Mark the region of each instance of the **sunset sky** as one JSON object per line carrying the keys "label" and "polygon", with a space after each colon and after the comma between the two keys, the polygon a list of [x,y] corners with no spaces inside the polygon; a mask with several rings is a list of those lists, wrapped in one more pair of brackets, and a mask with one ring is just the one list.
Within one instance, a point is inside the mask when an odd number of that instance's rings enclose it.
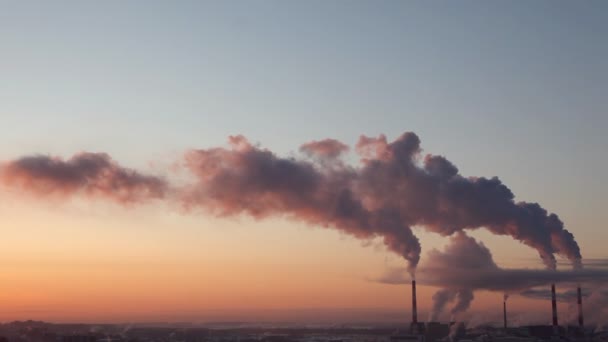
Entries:
{"label": "sunset sky", "polygon": [[[240,134],[283,157],[298,156],[300,144],[332,137],[354,148],[360,136],[386,134],[390,142],[408,130],[419,135],[423,152],[446,156],[466,176],[498,177],[514,192],[516,201],[536,202],[558,215],[579,243],[584,258],[607,258],[608,161],[606,157],[608,118],[608,3],[603,1],[463,2],[414,1],[7,1],[0,1],[0,163],[34,154],[67,158],[82,151],[107,153],[125,167],[183,182],[190,176],[178,168],[187,150],[227,146],[228,136]],[[0,322],[21,319],[97,322],[247,320],[341,321],[354,320],[390,321],[409,320],[410,287],[373,281],[392,267],[406,267],[403,258],[387,250],[380,240],[362,241],[338,231],[278,217],[258,220],[245,216],[219,218],[158,199],[125,206],[103,198],[76,196],[43,197],[0,185],[0,227],[3,232],[0,253]],[[537,252],[511,238],[479,230],[470,233],[490,249],[501,267],[543,268]],[[502,293],[478,292],[468,315],[484,312],[491,317],[502,315]],[[549,313],[550,304],[516,296],[509,300],[514,311]],[[429,250],[443,248],[448,239],[415,227],[422,246],[422,264]],[[435,287],[419,286],[418,304],[425,320]],[[359,158],[352,150],[344,159],[356,165]],[[561,302],[560,309],[566,314],[569,304]]]}

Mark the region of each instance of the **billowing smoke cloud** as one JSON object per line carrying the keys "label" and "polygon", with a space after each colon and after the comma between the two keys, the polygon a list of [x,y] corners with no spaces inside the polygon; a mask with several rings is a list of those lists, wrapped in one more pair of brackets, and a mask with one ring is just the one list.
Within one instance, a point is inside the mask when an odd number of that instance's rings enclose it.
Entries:
{"label": "billowing smoke cloud", "polygon": [[145,175],[133,170],[120,166],[105,153],[90,153],[82,152],[66,160],[42,155],[25,157],[0,164],[0,182],[6,186],[16,188],[40,196],[68,196],[79,193],[94,196],[105,197],[124,204],[138,202],[148,199],[164,197],[167,190],[167,183],[161,178]]}
{"label": "billowing smoke cloud", "polygon": [[474,298],[473,291],[470,289],[463,289],[465,288],[457,290],[457,301],[451,311],[451,315],[455,315],[459,313],[464,312],[470,307],[470,305]]}
{"label": "billowing smoke cloud", "polygon": [[433,296],[433,305],[430,312],[429,321],[438,321],[441,315],[448,303],[455,302],[450,312],[453,319],[458,314],[466,311],[470,306],[474,298],[473,290],[463,288],[459,289],[445,288],[437,291]]}
{"label": "billowing smoke cloud", "polygon": [[608,288],[604,287],[605,288],[600,288],[594,289],[586,300],[584,301],[583,305],[585,313],[585,318],[586,322],[595,324],[599,327],[608,325]]}
{"label": "billowing smoke cloud", "polygon": [[456,323],[451,326],[450,327],[450,331],[448,337],[449,341],[451,342],[455,342],[466,335],[466,326],[463,321],[458,323]]}
{"label": "billowing smoke cloud", "polygon": [[454,290],[448,289],[440,289],[432,296],[433,304],[429,317],[429,321],[439,321],[439,316],[444,310],[446,305],[450,302],[454,300],[456,294]]}
{"label": "billowing smoke cloud", "polygon": [[[472,291],[479,290],[495,291],[503,293],[505,301],[509,294],[519,294],[529,297],[539,298],[543,296],[550,297],[550,291],[546,290],[551,283],[559,283],[568,285],[583,283],[593,287],[608,283],[608,270],[591,268],[583,269],[576,269],[563,271],[543,269],[504,269],[497,266],[488,248],[463,232],[459,232],[453,236],[443,251],[435,250],[430,251],[424,263],[417,271],[418,283],[440,287],[433,297],[433,305],[430,316],[430,320],[437,320],[447,304],[459,298],[452,310],[452,314],[465,311],[473,298]],[[384,283],[397,284],[405,284],[409,281],[402,270],[391,270],[377,280]],[[563,292],[561,296],[575,295],[575,293]],[[535,287],[544,287],[540,291]]]}
{"label": "billowing smoke cloud", "polygon": [[[441,269],[450,272],[459,272],[463,269],[470,271],[490,269],[496,269],[497,267],[493,260],[490,252],[483,244],[479,244],[472,238],[468,236],[463,232],[459,232],[451,239],[451,243],[446,247],[444,253],[437,250],[432,250],[429,254],[428,261],[424,264],[430,269]],[[433,306],[431,312],[431,320],[436,321],[439,317],[447,303],[456,300],[456,302],[451,311],[452,316],[467,310],[474,298],[472,289],[468,286],[458,286],[455,284],[443,284],[444,288],[437,291],[433,297]]]}
{"label": "billowing smoke cloud", "polygon": [[[412,275],[420,259],[420,244],[410,227],[416,225],[447,237],[467,229],[486,228],[495,234],[506,235],[536,249],[549,269],[556,269],[555,255],[566,257],[576,268],[582,264],[580,250],[573,236],[555,214],[550,214],[536,203],[515,202],[513,193],[497,178],[462,177],[455,166],[444,157],[431,155],[422,156],[419,137],[408,131],[390,143],[384,135],[377,137],[362,136],[356,145],[356,151],[361,157],[360,164],[352,166],[340,160],[349,147],[337,140],[329,139],[304,144],[300,149],[306,156],[302,158],[278,156],[270,151],[251,144],[242,136],[230,137],[230,148],[213,148],[189,151],[183,164],[195,177],[195,183],[175,190],[182,204],[189,209],[201,208],[216,215],[227,216],[246,214],[258,219],[274,216],[282,216],[314,225],[336,229],[361,239],[381,237],[387,248],[406,259]],[[124,203],[164,197],[169,189],[164,180],[121,167],[104,153],[81,153],[67,160],[45,156],[26,157],[2,164],[0,171],[0,182],[40,195],[52,194],[69,195],[79,193],[106,197]]]}
{"label": "billowing smoke cloud", "polygon": [[[199,184],[184,191],[184,203],[189,207],[201,206],[207,210],[220,216],[227,216],[245,213],[259,219],[274,215],[285,216],[319,226],[332,227],[359,238],[366,239],[381,236],[386,246],[392,251],[404,257],[412,267],[418,263],[420,252],[420,246],[417,239],[396,208],[384,207],[373,208],[366,206],[356,192],[357,171],[344,166],[325,167],[312,161],[281,158],[269,151],[254,146],[239,135],[230,139],[232,149],[217,148],[191,151],[186,157],[186,165],[198,178]],[[305,145],[304,149],[312,150],[311,145]],[[335,155],[325,153],[325,158]]]}
{"label": "billowing smoke cloud", "polygon": [[184,164],[198,177],[198,183],[185,191],[183,198],[185,205],[190,208],[201,207],[221,217],[246,213],[258,219],[275,215],[285,216],[315,225],[335,228],[359,238],[366,239],[381,236],[389,249],[404,257],[409,263],[408,271],[413,272],[420,258],[420,244],[409,227],[416,225],[448,237],[465,229],[487,228],[495,234],[508,235],[525,244],[536,249],[549,269],[556,269],[556,254],[568,258],[575,267],[581,267],[581,254],[573,235],[565,229],[560,219],[535,203],[515,202],[513,193],[497,178],[467,178],[458,174],[458,169],[444,157],[431,155],[421,156],[420,139],[413,133],[406,133],[389,143],[384,135],[375,138],[362,136],[356,146],[356,151],[362,158],[359,166],[349,166],[339,161],[340,155],[347,150],[346,145],[331,139],[304,144],[300,149],[313,159],[282,158],[268,150],[252,145],[242,136],[230,137],[231,148],[215,148],[189,151]]}

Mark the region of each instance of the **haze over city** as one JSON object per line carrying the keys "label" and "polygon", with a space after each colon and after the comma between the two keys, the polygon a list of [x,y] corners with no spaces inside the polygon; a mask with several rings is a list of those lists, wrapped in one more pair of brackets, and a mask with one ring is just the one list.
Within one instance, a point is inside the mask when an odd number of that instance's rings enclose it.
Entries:
{"label": "haze over city", "polygon": [[[608,323],[608,263],[607,162],[608,5],[603,1],[463,2],[414,1],[1,1],[0,22],[0,225],[4,244],[0,252],[0,322],[34,320],[61,323],[227,322],[317,324],[409,324],[414,314],[412,279],[417,281],[418,321],[467,322],[468,327],[506,322],[508,304],[510,325],[549,325],[556,311],[562,324],[577,324],[584,307],[585,324],[601,327]],[[556,310],[551,309],[551,284],[557,287]]]}

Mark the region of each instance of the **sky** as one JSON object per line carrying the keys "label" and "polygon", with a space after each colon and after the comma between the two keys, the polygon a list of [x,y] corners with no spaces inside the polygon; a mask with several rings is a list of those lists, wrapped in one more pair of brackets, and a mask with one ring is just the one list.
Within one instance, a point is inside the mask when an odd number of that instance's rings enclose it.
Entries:
{"label": "sky", "polygon": [[[241,134],[282,156],[296,156],[301,143],[333,137],[353,147],[360,135],[386,134],[391,140],[409,130],[420,136],[423,152],[446,156],[466,176],[499,176],[520,201],[537,202],[558,215],[576,238],[585,258],[608,258],[605,250],[608,194],[606,148],[608,73],[608,4],[602,1],[462,2],[418,1],[0,1],[0,161],[11,160],[27,155],[45,154],[67,158],[81,151],[106,152],[122,166],[174,178],[173,167],[187,150],[226,146],[229,135]],[[403,259],[386,250],[378,241],[366,243],[332,230],[278,218],[257,221],[247,217],[216,218],[202,213],[185,213],[175,205],[155,202],[127,207],[101,200],[48,201],[4,188],[0,193],[0,220],[4,247],[0,249],[1,321],[32,318],[55,321],[242,320],[379,318],[408,319],[409,288],[369,281],[387,268],[403,266]],[[480,231],[471,234],[484,242],[501,266],[542,267],[535,251],[511,239]],[[471,310],[501,309],[502,294],[479,293]],[[446,239],[417,228],[424,253],[445,245]],[[434,288],[420,287],[418,305],[427,311]],[[538,306],[538,302],[517,297],[512,304],[522,312]]]}

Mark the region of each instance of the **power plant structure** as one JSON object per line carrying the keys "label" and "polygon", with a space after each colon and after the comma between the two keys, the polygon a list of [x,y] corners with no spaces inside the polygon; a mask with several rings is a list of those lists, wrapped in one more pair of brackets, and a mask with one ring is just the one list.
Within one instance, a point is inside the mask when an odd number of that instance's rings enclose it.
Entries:
{"label": "power plant structure", "polygon": [[[578,323],[576,326],[572,326],[564,325],[560,330],[558,319],[557,295],[555,282],[551,286],[551,298],[552,320],[551,325],[533,325],[517,327],[509,327],[508,323],[507,306],[507,295],[504,296],[503,303],[503,320],[502,329],[495,327],[494,329],[500,330],[497,335],[500,341],[512,339],[518,334],[522,334],[524,328],[529,339],[535,339],[551,340],[567,338],[581,339],[587,336],[584,331],[584,325],[582,301],[582,288],[577,285]],[[418,319],[418,313],[416,281],[412,279],[411,284],[411,311],[412,315],[408,333],[398,333],[390,337],[391,342],[437,342],[446,341],[446,338],[452,338],[452,332],[456,326],[457,322],[440,323],[435,321],[421,322]]]}

